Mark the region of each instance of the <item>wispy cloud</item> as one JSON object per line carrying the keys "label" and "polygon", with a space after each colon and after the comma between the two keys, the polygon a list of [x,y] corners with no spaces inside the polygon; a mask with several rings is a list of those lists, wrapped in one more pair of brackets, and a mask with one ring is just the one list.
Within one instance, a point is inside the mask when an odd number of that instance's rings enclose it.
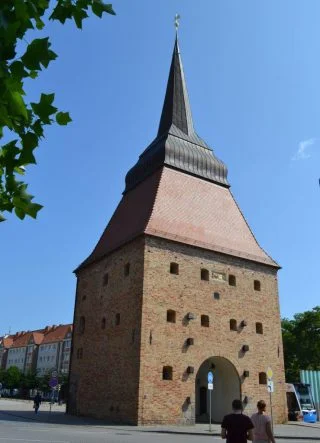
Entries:
{"label": "wispy cloud", "polygon": [[293,155],[292,160],[303,160],[311,157],[311,155],[308,151],[307,153],[309,147],[313,145],[317,140],[317,138],[310,138],[306,140],[304,140],[299,142],[298,149],[294,156]]}

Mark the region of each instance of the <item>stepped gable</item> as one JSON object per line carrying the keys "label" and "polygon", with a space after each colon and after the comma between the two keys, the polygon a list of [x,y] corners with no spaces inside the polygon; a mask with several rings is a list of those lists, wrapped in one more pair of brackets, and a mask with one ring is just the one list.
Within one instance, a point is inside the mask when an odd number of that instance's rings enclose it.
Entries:
{"label": "stepped gable", "polygon": [[223,162],[217,159],[207,144],[195,133],[177,38],[176,38],[165,97],[157,137],[141,155],[135,166],[127,173],[125,190],[122,198],[110,221],[92,253],[78,268],[75,272],[96,261],[142,234],[148,234],[250,260],[279,268],[278,264],[267,255],[257,242],[230,191],[227,179],[227,169]]}

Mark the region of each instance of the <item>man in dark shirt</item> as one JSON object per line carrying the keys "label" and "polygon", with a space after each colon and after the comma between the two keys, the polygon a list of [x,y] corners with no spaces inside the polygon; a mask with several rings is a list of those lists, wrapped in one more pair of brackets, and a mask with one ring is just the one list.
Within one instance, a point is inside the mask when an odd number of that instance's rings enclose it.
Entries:
{"label": "man in dark shirt", "polygon": [[253,440],[253,434],[252,430],[254,426],[251,420],[248,416],[242,414],[243,408],[241,400],[233,400],[232,405],[233,413],[225,416],[221,425],[221,436],[223,439],[227,439],[227,443],[247,443],[247,440]]}

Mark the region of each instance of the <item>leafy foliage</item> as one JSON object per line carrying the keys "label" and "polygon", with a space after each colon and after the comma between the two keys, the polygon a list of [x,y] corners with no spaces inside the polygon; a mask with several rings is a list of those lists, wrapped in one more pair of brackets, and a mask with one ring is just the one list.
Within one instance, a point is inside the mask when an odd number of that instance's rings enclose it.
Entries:
{"label": "leafy foliage", "polygon": [[299,369],[310,370],[320,370],[320,305],[309,311],[296,314],[292,320],[282,319],[282,333],[284,349],[284,356],[287,382],[299,382]]}
{"label": "leafy foliage", "polygon": [[0,147],[0,221],[5,220],[3,213],[13,211],[22,220],[26,215],[35,218],[42,206],[33,202],[33,196],[27,192],[27,184],[17,177],[24,176],[27,165],[36,164],[36,159],[34,153],[44,135],[44,126],[55,122],[62,126],[72,122],[68,112],[61,112],[54,105],[55,95],[42,93],[38,103],[27,103],[25,98],[24,83],[26,79],[36,79],[40,71],[47,68],[51,62],[57,58],[57,54],[52,51],[49,38],[36,38],[27,45],[23,54],[17,54],[17,46],[23,46],[26,34],[32,32],[43,29],[45,25],[43,18],[44,14],[49,13],[49,19],[58,21],[63,24],[68,20],[73,20],[78,28],[81,29],[83,20],[87,18],[90,11],[98,17],[102,17],[103,13],[115,14],[110,4],[106,4],[101,0],[35,0],[1,0],[0,5],[0,139],[8,137],[9,141]]}
{"label": "leafy foliage", "polygon": [[13,366],[9,368],[9,369],[5,371],[4,376],[3,383],[4,381],[4,387],[5,387],[11,390],[20,386],[20,384],[22,377],[22,373],[17,367]]}

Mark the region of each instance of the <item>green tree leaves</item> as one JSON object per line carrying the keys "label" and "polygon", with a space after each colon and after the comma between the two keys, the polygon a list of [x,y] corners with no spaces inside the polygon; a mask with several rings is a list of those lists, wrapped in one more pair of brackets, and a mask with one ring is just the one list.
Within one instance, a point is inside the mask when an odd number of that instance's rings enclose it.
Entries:
{"label": "green tree leaves", "polygon": [[[5,130],[12,135],[13,139],[0,147],[0,222],[5,220],[4,212],[14,212],[22,220],[26,215],[35,218],[42,206],[33,202],[33,196],[27,193],[27,185],[22,181],[17,180],[17,176],[24,176],[26,171],[25,165],[36,164],[35,151],[44,135],[44,126],[53,124],[66,125],[72,121],[69,113],[60,111],[54,104],[55,93],[42,93],[38,102],[27,103],[25,99],[24,82],[26,78],[35,79],[42,70],[48,68],[49,64],[57,58],[57,54],[51,50],[51,43],[48,37],[33,39],[28,45],[25,38],[26,33],[33,32],[45,28],[45,24],[42,18],[45,13],[51,13],[49,19],[58,21],[63,24],[68,20],[73,20],[78,28],[82,28],[83,20],[87,18],[90,12],[101,18],[104,13],[115,15],[111,4],[106,4],[101,0],[35,0],[1,0],[0,5],[0,141],[4,136]],[[26,46],[22,55],[17,54],[17,46],[19,42]]]}
{"label": "green tree leaves", "polygon": [[320,370],[320,305],[308,311],[296,314],[292,320],[282,319],[282,333],[284,349],[284,354],[286,377],[286,382],[299,382],[299,372],[301,369],[308,370]]}
{"label": "green tree leaves", "polygon": [[34,71],[41,70],[41,64],[45,68],[47,68],[51,60],[55,60],[57,58],[57,54],[50,50],[51,43],[49,42],[49,38],[35,39],[29,44],[25,53],[21,58],[22,62],[26,68]]}
{"label": "green tree leaves", "polygon": [[58,112],[56,115],[56,120],[59,125],[67,125],[68,123],[72,121],[68,112]]}

